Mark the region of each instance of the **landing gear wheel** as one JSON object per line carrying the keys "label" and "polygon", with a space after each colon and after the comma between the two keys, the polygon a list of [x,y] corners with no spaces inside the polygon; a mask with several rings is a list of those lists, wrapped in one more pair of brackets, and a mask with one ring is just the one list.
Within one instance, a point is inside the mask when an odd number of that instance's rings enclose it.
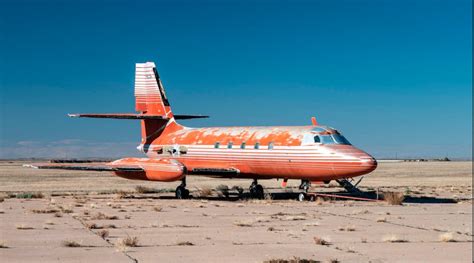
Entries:
{"label": "landing gear wheel", "polygon": [[302,192],[300,193],[299,193],[298,197],[298,201],[302,202],[306,200],[306,193]]}
{"label": "landing gear wheel", "polygon": [[258,184],[256,180],[254,180],[249,189],[250,191],[251,196],[254,198],[260,199],[264,199],[264,190],[262,185]]}
{"label": "landing gear wheel", "polygon": [[175,194],[176,198],[179,199],[188,199],[189,197],[189,190],[188,190],[182,186],[178,186],[176,189]]}
{"label": "landing gear wheel", "polygon": [[263,185],[258,185],[260,184],[256,185],[255,190],[255,197],[258,199],[264,199],[264,190],[262,186]]}
{"label": "landing gear wheel", "polygon": [[314,202],[316,198],[315,195],[311,194],[309,197],[309,201]]}

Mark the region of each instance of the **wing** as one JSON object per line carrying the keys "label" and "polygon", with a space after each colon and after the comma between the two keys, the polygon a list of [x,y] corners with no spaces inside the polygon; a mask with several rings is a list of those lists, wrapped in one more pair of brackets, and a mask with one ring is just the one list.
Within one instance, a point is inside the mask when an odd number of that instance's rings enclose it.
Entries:
{"label": "wing", "polygon": [[187,174],[195,175],[199,175],[211,177],[218,177],[220,178],[233,177],[240,173],[241,172],[237,169],[233,168],[215,168],[195,167],[197,168],[190,169]]}
{"label": "wing", "polygon": [[106,171],[110,172],[119,171],[125,171],[123,172],[129,171],[134,172],[139,171],[143,171],[143,169],[139,167],[135,166],[110,166],[109,163],[102,162],[82,163],[53,163],[50,162],[46,163],[39,163],[25,164],[22,166],[26,167],[38,169],[52,169],[71,170],[94,171]]}

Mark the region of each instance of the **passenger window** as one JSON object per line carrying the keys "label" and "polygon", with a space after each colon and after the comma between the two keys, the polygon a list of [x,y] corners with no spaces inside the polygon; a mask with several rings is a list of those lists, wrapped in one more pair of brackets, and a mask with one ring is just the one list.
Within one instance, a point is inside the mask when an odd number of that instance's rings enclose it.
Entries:
{"label": "passenger window", "polygon": [[245,149],[246,145],[245,141],[244,143],[243,141],[240,147],[241,149]]}
{"label": "passenger window", "polygon": [[317,135],[315,136],[314,137],[314,142],[316,143],[320,143],[321,141],[319,136]]}
{"label": "passenger window", "polygon": [[216,142],[214,146],[214,148],[219,148],[220,146],[220,142]]}
{"label": "passenger window", "polygon": [[232,149],[233,145],[233,142],[229,142],[227,146],[228,149]]}
{"label": "passenger window", "polygon": [[272,143],[271,141],[268,145],[268,149],[271,150],[273,149],[274,145],[273,141]]}
{"label": "passenger window", "polygon": [[258,141],[256,144],[255,142],[254,149],[259,149],[260,144]]}

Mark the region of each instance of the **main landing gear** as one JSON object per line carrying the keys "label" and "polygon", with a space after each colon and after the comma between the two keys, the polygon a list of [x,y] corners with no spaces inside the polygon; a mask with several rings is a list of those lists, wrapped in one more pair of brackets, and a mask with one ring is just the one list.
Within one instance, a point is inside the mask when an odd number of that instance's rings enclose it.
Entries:
{"label": "main landing gear", "polygon": [[185,188],[186,186],[186,178],[185,176],[182,180],[182,183],[176,188],[175,195],[177,199],[188,199],[189,197],[189,190]]}
{"label": "main landing gear", "polygon": [[302,180],[300,185],[299,188],[299,189],[303,191],[299,193],[298,197],[298,201],[304,201],[308,199],[308,197],[310,201],[314,201],[314,195],[309,195],[307,194],[309,189],[311,185],[310,181],[308,180]]}
{"label": "main landing gear", "polygon": [[250,193],[251,197],[259,199],[264,199],[264,191],[262,185],[258,184],[257,179],[254,179],[252,183],[249,188]]}

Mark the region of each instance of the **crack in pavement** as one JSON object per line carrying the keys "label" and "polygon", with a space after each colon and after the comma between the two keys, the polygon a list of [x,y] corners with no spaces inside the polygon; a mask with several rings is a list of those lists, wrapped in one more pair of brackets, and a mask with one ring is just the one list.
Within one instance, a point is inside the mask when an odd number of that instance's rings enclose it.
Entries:
{"label": "crack in pavement", "polygon": [[[71,216],[71,218],[79,222],[84,228],[86,230],[90,232],[95,236],[99,237],[102,240],[106,242],[109,246],[103,246],[106,247],[115,248],[115,245],[107,239],[101,237],[91,229],[88,228],[85,221],[83,220],[78,216]],[[120,251],[119,249],[119,251],[133,262],[136,263],[138,263],[138,260],[130,255],[125,251]],[[62,211],[63,209],[63,207],[57,204],[54,204],[58,209]]]}
{"label": "crack in pavement", "polygon": [[[452,231],[436,229],[422,227],[418,226],[414,226],[405,224],[387,221],[383,222],[378,222],[381,223],[389,224],[393,225],[405,227],[415,229],[428,231],[443,232],[447,233]],[[329,215],[347,218],[354,219],[358,219],[366,221],[372,221],[371,219],[367,219],[367,218],[353,216],[347,215],[338,214],[324,211],[319,211],[327,215]],[[457,234],[468,236],[473,236],[469,233],[457,232]]]}

